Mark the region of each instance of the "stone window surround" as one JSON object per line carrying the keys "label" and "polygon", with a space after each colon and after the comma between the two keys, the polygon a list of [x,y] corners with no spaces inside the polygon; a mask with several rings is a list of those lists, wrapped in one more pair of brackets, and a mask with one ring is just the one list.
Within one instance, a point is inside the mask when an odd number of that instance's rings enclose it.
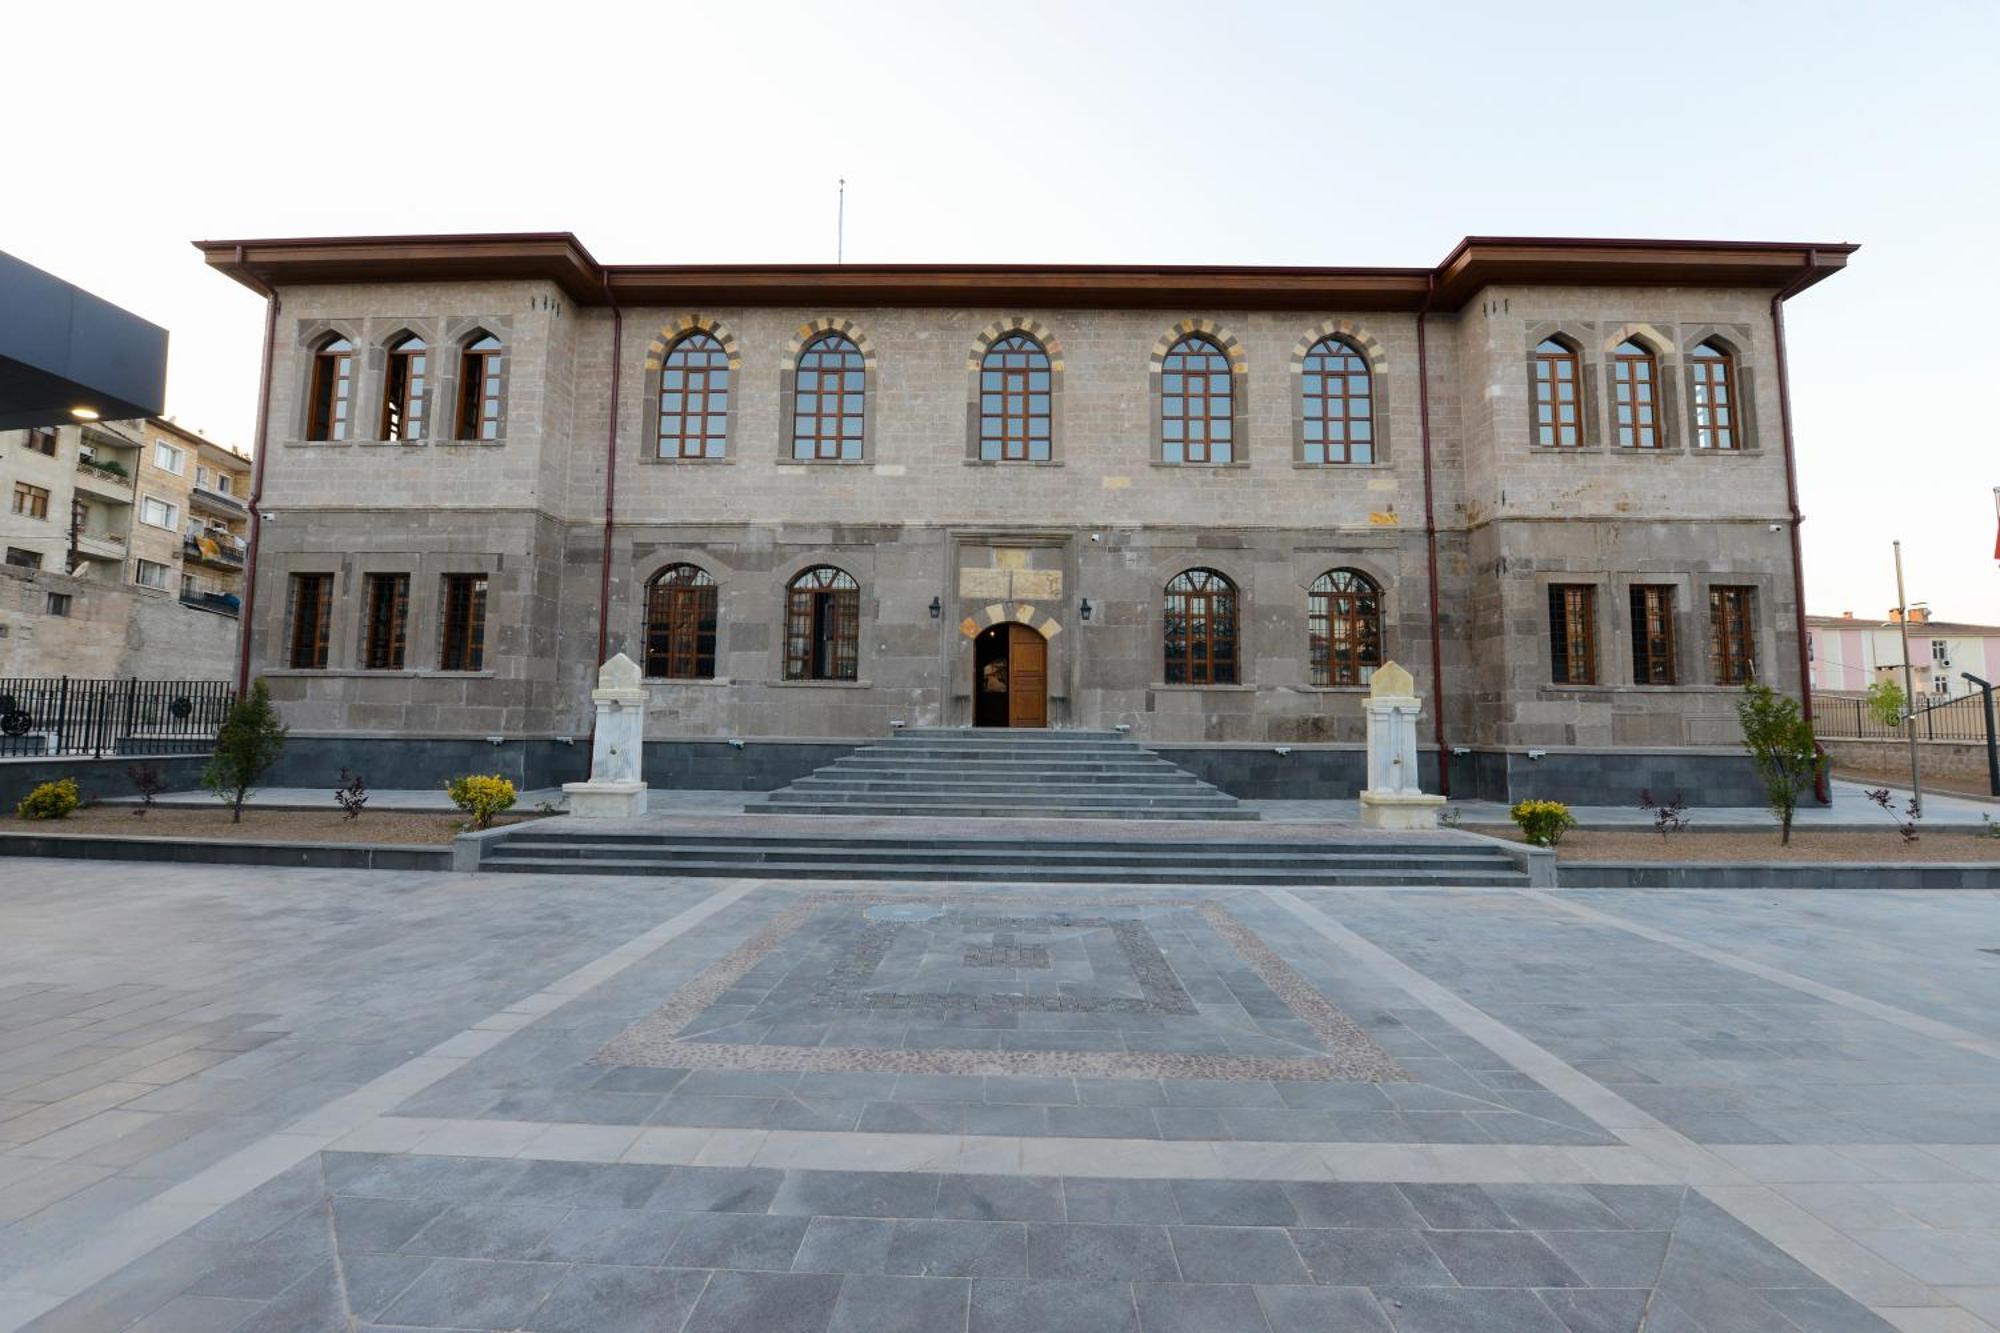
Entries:
{"label": "stone window surround", "polygon": [[[1250,466],[1249,427],[1250,423],[1247,351],[1237,337],[1212,319],[1191,316],[1175,323],[1159,337],[1148,357],[1149,459],[1154,466],[1208,470],[1245,469]],[[1231,459],[1228,463],[1171,461],[1164,457],[1162,390],[1163,361],[1175,345],[1191,335],[1212,342],[1225,356],[1231,372]]]}
{"label": "stone window surround", "polygon": [[[1391,378],[1386,348],[1362,326],[1345,319],[1329,319],[1307,331],[1294,347],[1289,366],[1294,466],[1305,469],[1338,472],[1349,469],[1390,468],[1393,463],[1390,435]],[[1369,365],[1373,458],[1367,463],[1316,463],[1305,460],[1304,417],[1304,360],[1319,343],[1330,338],[1343,342],[1362,355]]]}
{"label": "stone window surround", "polygon": [[[497,447],[505,444],[514,352],[509,320],[470,316],[423,318],[383,316],[360,319],[300,319],[296,329],[296,343],[303,371],[285,445],[321,448],[356,446],[417,447]],[[420,438],[396,441],[374,438],[381,421],[390,346],[410,334],[425,341],[428,356],[424,432]],[[458,391],[466,346],[489,334],[502,343],[502,398],[499,436],[493,440],[456,439]],[[346,338],[355,348],[355,380],[348,438],[341,440],[307,440],[312,370],[319,346],[332,338]]]}
{"label": "stone window surround", "polygon": [[[872,662],[871,629],[880,623],[872,547],[847,546],[814,550],[774,567],[769,576],[775,580],[774,633],[767,655],[767,675],[763,685],[782,688],[873,689],[868,669]],[[826,565],[844,571],[857,585],[856,679],[852,680],[792,679],[786,678],[786,639],[790,589],[794,581],[807,570]],[[721,657],[719,622],[718,662]],[[718,617],[722,617],[719,594]]]}
{"label": "stone window surround", "polygon": [[[1777,577],[1766,573],[1580,570],[1539,572],[1533,583],[1538,632],[1535,636],[1539,692],[1543,697],[1612,693],[1666,696],[1678,693],[1736,693],[1741,687],[1716,683],[1711,677],[1710,587],[1752,587],[1756,660],[1760,672],[1775,660],[1777,625],[1770,612]],[[1550,585],[1587,584],[1597,588],[1594,639],[1597,650],[1597,681],[1586,685],[1552,682],[1547,604]],[[1652,685],[1634,682],[1631,657],[1630,591],[1636,585],[1670,585],[1676,589],[1675,631],[1676,684]]]}
{"label": "stone window surround", "polygon": [[[1345,569],[1365,575],[1375,584],[1378,627],[1378,648],[1382,663],[1399,660],[1391,648],[1392,628],[1395,624],[1396,598],[1394,581],[1380,565],[1360,553],[1350,552],[1315,553],[1326,560],[1296,587],[1295,606],[1305,637],[1300,643],[1299,678],[1291,687],[1301,693],[1367,695],[1371,685],[1316,685],[1311,682],[1310,640],[1311,584],[1322,575]],[[1343,465],[1311,465],[1337,468]]]}
{"label": "stone window surround", "polygon": [[1699,457],[1730,457],[1756,454],[1761,451],[1757,420],[1756,372],[1748,353],[1751,333],[1747,325],[1703,324],[1680,326],[1681,346],[1689,352],[1705,343],[1714,343],[1730,356],[1736,447],[1726,450],[1698,447],[1695,442],[1695,409],[1693,376],[1684,375],[1682,410],[1688,423],[1686,454]]}
{"label": "stone window surround", "polygon": [[[737,339],[719,319],[698,313],[688,313],[663,324],[648,346],[644,361],[640,463],[650,464],[700,466],[736,463],[739,446],[738,426],[743,388],[741,348]],[[722,457],[663,456],[658,428],[658,403],[665,358],[676,344],[693,333],[704,333],[718,341],[727,359],[730,405],[725,417],[725,432]],[[864,417],[864,455],[872,422]],[[789,421],[784,434],[789,437]]]}
{"label": "stone window surround", "polygon": [[[1186,691],[1246,692],[1260,689],[1255,670],[1258,656],[1251,650],[1255,611],[1253,571],[1226,551],[1205,550],[1191,547],[1162,548],[1153,561],[1154,595],[1157,601],[1149,604],[1152,664],[1160,668],[1146,688],[1150,690],[1173,692]],[[1228,578],[1236,598],[1236,681],[1231,683],[1170,683],[1165,680],[1165,605],[1167,584],[1180,574],[1204,568]],[[1302,589],[1300,624],[1304,623]]]}
{"label": "stone window surround", "polygon": [[630,614],[632,629],[628,653],[644,670],[649,594],[653,581],[673,567],[687,565],[703,570],[715,583],[717,619],[715,657],[718,673],[711,677],[679,678],[642,676],[642,682],[650,686],[693,686],[732,683],[730,678],[719,672],[728,652],[731,595],[736,589],[734,570],[723,564],[707,548],[675,546],[649,550],[642,565],[634,562],[632,585],[637,591]]}
{"label": "stone window surround", "polygon": [[[1669,455],[1687,452],[1681,396],[1686,392],[1678,348],[1672,337],[1652,323],[1632,322],[1613,326],[1599,346],[1600,399],[1605,417],[1602,436],[1606,452],[1624,455]],[[1651,449],[1618,445],[1611,419],[1615,401],[1613,358],[1616,348],[1629,339],[1648,349],[1659,375],[1654,394],[1658,447]]]}
{"label": "stone window surround", "polygon": [[[881,388],[877,355],[871,342],[853,320],[821,315],[799,326],[788,342],[779,375],[778,464],[786,466],[815,467],[869,467],[880,461],[875,454]],[[793,457],[796,386],[799,360],[809,346],[826,333],[838,333],[853,343],[863,357],[864,393],[862,446],[860,459],[800,459]]]}
{"label": "stone window surround", "polygon": [[[977,467],[1048,467],[1064,465],[1064,355],[1059,340],[1047,326],[1029,316],[1015,316],[992,323],[980,332],[967,359],[966,444],[965,464]],[[985,355],[996,342],[1019,332],[1037,341],[1050,362],[1050,457],[1045,460],[987,460],[981,457],[981,375]]]}
{"label": "stone window surround", "polygon": [[[328,573],[334,576],[328,658],[326,668],[269,667],[264,674],[317,677],[431,677],[453,679],[491,679],[499,673],[490,665],[475,671],[448,671],[437,668],[442,630],[440,602],[443,574],[483,574],[489,579],[485,648],[486,660],[492,661],[495,585],[504,567],[504,557],[495,553],[370,551],[351,553],[295,552],[273,553],[259,560],[259,575],[282,593],[292,574]],[[411,579],[406,623],[405,668],[375,671],[362,666],[366,611],[362,594],[368,573],[407,573]],[[287,597],[277,594],[269,605],[258,599],[268,643],[287,643]]]}
{"label": "stone window surround", "polygon": [[[1597,324],[1589,321],[1541,321],[1525,326],[1522,353],[1523,381],[1526,387],[1521,428],[1530,452],[1563,455],[1604,451],[1603,394],[1600,390],[1599,374],[1609,374],[1605,359],[1597,353]],[[1576,356],[1578,391],[1582,398],[1579,408],[1580,442],[1577,446],[1545,445],[1538,443],[1534,397],[1536,348],[1551,337],[1568,346]]]}

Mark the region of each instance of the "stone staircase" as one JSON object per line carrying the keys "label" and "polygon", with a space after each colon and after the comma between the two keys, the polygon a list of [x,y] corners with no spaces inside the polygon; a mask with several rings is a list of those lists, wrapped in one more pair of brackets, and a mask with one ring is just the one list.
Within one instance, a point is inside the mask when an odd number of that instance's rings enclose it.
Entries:
{"label": "stone staircase", "polygon": [[824,815],[1200,820],[1253,820],[1259,817],[1232,797],[1114,731],[995,729],[910,729],[857,751],[785,787],[746,803],[752,813]]}

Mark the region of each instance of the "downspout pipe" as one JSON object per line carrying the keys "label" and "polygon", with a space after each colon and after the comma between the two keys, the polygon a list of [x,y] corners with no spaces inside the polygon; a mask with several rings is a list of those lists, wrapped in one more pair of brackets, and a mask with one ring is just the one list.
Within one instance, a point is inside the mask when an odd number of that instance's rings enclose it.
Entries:
{"label": "downspout pipe", "polygon": [[604,293],[611,310],[612,334],[606,457],[606,478],[604,504],[597,643],[593,673],[606,660],[608,645],[608,626],[612,571],[612,549],[622,361],[622,312],[611,289],[608,274],[604,280]]}
{"label": "downspout pipe", "polygon": [[1427,321],[1435,295],[1436,272],[1430,275],[1424,301],[1416,320],[1420,430],[1424,493],[1429,609],[1429,639],[1434,698],[1433,715],[1440,793],[1448,798],[1451,793],[1450,774],[1450,753],[1446,743],[1444,717],[1445,693],[1441,659],[1440,596],[1434,494],[1432,445],[1428,388]]}
{"label": "downspout pipe", "polygon": [[239,616],[239,641],[236,686],[239,699],[249,690],[252,639],[256,629],[257,565],[261,544],[261,508],[269,432],[268,427],[277,321],[282,303],[276,292],[244,268],[244,247],[236,246],[235,258],[238,274],[266,299],[266,316],[256,422],[254,427],[251,492],[247,502],[248,524],[243,598]]}
{"label": "downspout pipe", "polygon": [[[1816,250],[1807,250],[1802,274],[1771,297],[1770,307],[1776,364],[1782,448],[1784,461],[1795,599],[1795,621],[1802,717],[1809,726],[1814,716],[1801,535],[1802,516],[1798,492],[1783,303],[1816,279],[1818,266]],[[1830,804],[1830,794],[1823,768],[1814,792],[1822,804]]]}

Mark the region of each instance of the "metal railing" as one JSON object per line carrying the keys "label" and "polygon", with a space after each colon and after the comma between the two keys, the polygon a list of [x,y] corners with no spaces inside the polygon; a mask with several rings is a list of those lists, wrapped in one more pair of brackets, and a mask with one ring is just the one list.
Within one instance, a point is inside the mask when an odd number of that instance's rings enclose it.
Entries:
{"label": "metal railing", "polygon": [[212,749],[217,732],[235,696],[233,684],[224,680],[154,681],[57,677],[53,678],[0,678],[0,757],[109,756],[198,752]]}
{"label": "metal railing", "polygon": [[[1865,698],[1819,694],[1814,697],[1815,733],[1823,739],[1903,739],[1907,734],[1903,722],[1885,723],[1872,714]],[[1916,732],[1918,739],[1984,743],[1986,739],[1985,717],[1980,696],[1973,693],[1948,700],[1918,704],[1915,710]]]}

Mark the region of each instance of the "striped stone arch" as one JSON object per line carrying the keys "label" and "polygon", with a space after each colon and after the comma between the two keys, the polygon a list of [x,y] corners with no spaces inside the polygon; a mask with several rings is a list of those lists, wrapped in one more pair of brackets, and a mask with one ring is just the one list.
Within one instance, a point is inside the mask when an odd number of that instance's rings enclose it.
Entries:
{"label": "striped stone arch", "polygon": [[1060,622],[1038,607],[1026,602],[1017,602],[1012,604],[1002,603],[989,604],[965,618],[960,625],[961,634],[972,639],[986,629],[1002,623],[1013,622],[1027,625],[1042,634],[1045,639],[1051,639],[1063,631]]}
{"label": "striped stone arch", "polygon": [[1361,352],[1367,359],[1373,372],[1379,375],[1387,368],[1387,352],[1376,338],[1349,320],[1336,319],[1325,321],[1307,331],[1296,344],[1290,360],[1290,373],[1295,376],[1303,374],[1303,361],[1315,345],[1329,337],[1336,337],[1347,342]]}
{"label": "striped stone arch", "polygon": [[1157,377],[1162,371],[1165,356],[1180,339],[1191,334],[1199,334],[1212,340],[1221,347],[1228,359],[1233,376],[1247,373],[1247,353],[1236,337],[1211,320],[1195,317],[1180,321],[1167,330],[1156,343],[1149,357],[1149,372]]}
{"label": "striped stone arch", "polygon": [[644,365],[648,371],[660,370],[664,357],[670,348],[685,335],[694,331],[701,331],[714,338],[722,347],[728,359],[728,366],[731,371],[740,369],[741,359],[737,340],[718,320],[698,314],[690,314],[664,325],[649,344]]}
{"label": "striped stone arch", "polygon": [[1024,316],[1015,316],[988,324],[977,337],[967,360],[967,371],[978,372],[982,367],[985,355],[995,342],[1016,332],[1026,333],[1040,343],[1050,360],[1052,372],[1059,374],[1063,371],[1063,354],[1059,343],[1054,334],[1037,320]]}
{"label": "striped stone arch", "polygon": [[864,358],[864,370],[872,374],[877,369],[877,357],[871,342],[853,321],[844,318],[820,317],[807,322],[796,329],[787,347],[785,362],[786,368],[795,369],[801,354],[809,343],[826,332],[838,332],[854,343]]}
{"label": "striped stone arch", "polygon": [[1650,345],[1656,356],[1664,359],[1678,355],[1678,344],[1676,339],[1653,324],[1644,322],[1634,322],[1615,326],[1601,344],[1601,351],[1608,356],[1625,340],[1635,337]]}

